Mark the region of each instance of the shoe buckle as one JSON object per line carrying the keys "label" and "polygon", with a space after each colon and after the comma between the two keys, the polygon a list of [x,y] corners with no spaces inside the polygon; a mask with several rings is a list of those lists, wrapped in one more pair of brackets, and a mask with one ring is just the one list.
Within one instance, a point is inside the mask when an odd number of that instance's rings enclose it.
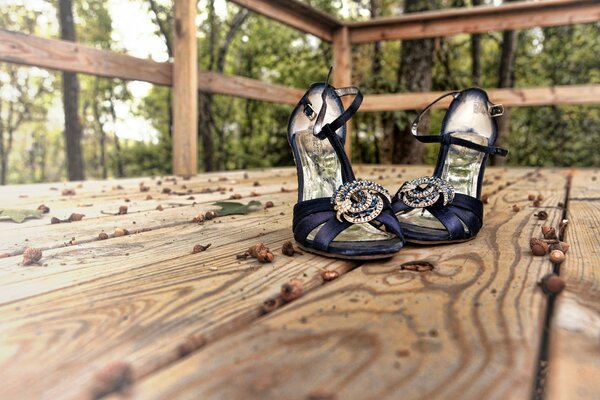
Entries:
{"label": "shoe buckle", "polygon": [[316,117],[317,115],[314,109],[310,103],[306,103],[304,106],[304,111],[303,109],[304,114],[308,117],[310,121],[313,121]]}
{"label": "shoe buckle", "polygon": [[493,104],[495,105],[491,105],[488,107],[488,111],[491,117],[498,117],[503,115],[504,113],[504,108],[502,104]]}

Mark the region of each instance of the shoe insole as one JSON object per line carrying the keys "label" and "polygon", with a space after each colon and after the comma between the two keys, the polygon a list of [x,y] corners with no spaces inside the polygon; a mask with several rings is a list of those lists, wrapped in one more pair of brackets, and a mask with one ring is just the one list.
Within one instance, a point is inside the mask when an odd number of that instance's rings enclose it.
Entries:
{"label": "shoe insole", "polygon": [[[487,111],[486,99],[476,93],[464,92],[459,99],[459,103],[447,120],[443,133],[450,132],[452,136],[461,138],[482,145],[488,145],[490,139],[493,134],[492,120]],[[441,172],[441,178],[453,185],[455,192],[474,197],[478,197],[479,175],[485,155],[479,151],[456,145],[450,145]],[[438,219],[424,209],[415,209],[403,214],[397,214],[403,227],[417,233],[441,235],[445,233],[446,229]]]}

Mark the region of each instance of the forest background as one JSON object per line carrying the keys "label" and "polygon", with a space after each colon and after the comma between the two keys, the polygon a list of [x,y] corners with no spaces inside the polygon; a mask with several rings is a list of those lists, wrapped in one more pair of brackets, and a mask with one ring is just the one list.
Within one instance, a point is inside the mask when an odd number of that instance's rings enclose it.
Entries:
{"label": "forest background", "polygon": [[[171,173],[171,89],[162,86],[0,63],[0,184],[167,174]],[[548,28],[460,35],[432,39],[383,42],[353,45],[353,82],[365,93],[393,93],[411,91],[443,91],[472,87],[524,87],[600,83],[600,23]],[[333,56],[330,44],[221,0],[199,0],[197,28],[199,68],[301,88],[324,79]],[[90,46],[165,61],[172,60],[172,0],[0,0],[0,28],[46,37],[77,41]],[[199,92],[199,171],[208,171],[294,165],[285,130],[291,106]],[[499,143],[512,151],[505,161],[507,165],[550,166],[600,166],[600,105],[513,107],[501,118]],[[434,163],[437,152],[435,145],[424,146],[413,141],[407,129],[415,111],[360,113],[353,119],[353,161],[357,163]],[[419,11],[500,3],[480,0],[306,0],[310,4],[342,20],[359,20]],[[427,124],[433,133],[439,128],[444,111],[435,110]]]}

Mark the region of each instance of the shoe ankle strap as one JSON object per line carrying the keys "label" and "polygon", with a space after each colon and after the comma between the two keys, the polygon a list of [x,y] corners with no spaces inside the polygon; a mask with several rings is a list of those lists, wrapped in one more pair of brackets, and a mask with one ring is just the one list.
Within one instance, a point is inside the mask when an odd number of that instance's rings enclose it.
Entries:
{"label": "shoe ankle strap", "polygon": [[[487,154],[500,156],[504,157],[508,154],[508,150],[500,147],[488,146],[481,145],[467,140],[452,136],[451,134],[457,132],[452,132],[442,135],[418,135],[418,126],[423,115],[427,112],[437,103],[447,97],[452,96],[455,100],[464,91],[452,91],[441,96],[436,99],[419,112],[411,126],[411,134],[418,140],[424,143],[431,143],[436,142],[449,145],[452,144],[476,150]],[[502,115],[504,111],[502,104],[493,104],[488,99],[488,113],[494,118]]]}

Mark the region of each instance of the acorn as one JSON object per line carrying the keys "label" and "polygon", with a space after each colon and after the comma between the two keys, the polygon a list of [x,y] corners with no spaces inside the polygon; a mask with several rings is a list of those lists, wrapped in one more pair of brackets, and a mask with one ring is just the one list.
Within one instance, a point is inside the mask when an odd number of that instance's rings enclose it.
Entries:
{"label": "acorn", "polygon": [[83,214],[76,213],[72,213],[69,218],[68,220],[73,222],[76,221],[81,221],[85,215]]}
{"label": "acorn", "polygon": [[548,226],[542,226],[541,228],[542,234],[545,239],[558,239],[555,228]]}
{"label": "acorn", "polygon": [[540,201],[536,199],[536,200],[533,201],[532,205],[535,207],[539,207],[541,203],[540,202]]}
{"label": "acorn", "polygon": [[296,250],[292,242],[291,241],[287,241],[283,243],[282,248],[282,253],[287,256],[291,257],[295,254],[303,254],[303,253]]}
{"label": "acorn", "polygon": [[118,215],[122,215],[127,214],[128,210],[128,207],[124,205],[123,205],[119,207]]}
{"label": "acorn", "polygon": [[535,200],[536,198],[537,197],[533,194],[529,194],[528,196],[528,200],[531,201]]}
{"label": "acorn", "polygon": [[568,243],[560,241],[556,242],[558,243],[553,243],[549,245],[550,250],[559,250],[566,254],[568,251],[570,247],[570,246]]}
{"label": "acorn", "polygon": [[212,245],[210,243],[206,245],[196,244],[193,248],[192,252],[193,254],[205,251]]}
{"label": "acorn", "polygon": [[281,298],[285,301],[289,302],[298,298],[303,294],[303,282],[298,279],[293,279],[281,286]]}
{"label": "acorn", "polygon": [[211,220],[218,217],[218,213],[215,211],[209,211],[205,213],[205,220]]}
{"label": "acorn", "polygon": [[51,224],[57,224],[62,222],[59,218],[55,217],[52,217],[51,220]]}
{"label": "acorn", "polygon": [[520,207],[517,205],[513,205],[512,207],[512,211],[514,212],[518,212],[520,211]]}
{"label": "acorn", "polygon": [[193,216],[192,222],[198,223],[199,224],[205,221],[205,218],[203,214],[199,214],[194,217]]}
{"label": "acorn", "polygon": [[542,240],[534,238],[533,237],[530,241],[530,247],[533,254],[533,255],[538,256],[543,256],[547,254],[549,250],[549,247],[547,243]]}
{"label": "acorn", "polygon": [[114,362],[105,366],[101,369],[93,376],[90,390],[90,394],[93,399],[98,399],[113,393],[124,392],[133,382],[133,373],[129,364],[124,362]]}
{"label": "acorn", "polygon": [[564,289],[566,285],[563,279],[555,274],[548,274],[541,279],[540,285],[542,289],[546,294],[555,295],[559,294]]}
{"label": "acorn", "polygon": [[102,233],[99,233],[98,238],[100,240],[105,240],[109,238],[108,234],[104,232],[100,232]]}
{"label": "acorn", "polygon": [[321,276],[323,280],[327,282],[330,281],[337,279],[339,276],[340,275],[338,271],[332,270],[324,270],[326,271],[322,271]]}
{"label": "acorn", "polygon": [[274,203],[271,201],[267,201],[265,204],[264,208],[266,209],[274,207]]}
{"label": "acorn", "polygon": [[550,252],[550,259],[553,263],[560,264],[565,261],[565,255],[561,250],[555,249]]}
{"label": "acorn", "polygon": [[263,250],[258,253],[257,260],[262,263],[272,263],[274,259],[274,255],[269,251],[267,250]]}
{"label": "acorn", "polygon": [[544,200],[544,196],[542,194],[538,194],[537,199],[537,200],[541,202],[542,201]]}
{"label": "acorn", "polygon": [[29,265],[36,264],[39,262],[42,257],[42,250],[38,248],[26,248],[23,253],[23,263],[21,263],[25,266]]}
{"label": "acorn", "polygon": [[126,229],[120,228],[116,228],[114,232],[114,237],[119,237],[127,235],[129,233]]}
{"label": "acorn", "polygon": [[40,204],[37,209],[43,213],[45,214],[50,212],[50,208],[43,204]]}
{"label": "acorn", "polygon": [[261,242],[260,242],[252,246],[248,249],[248,252],[252,258],[257,258],[260,252],[263,251],[269,251],[269,249]]}

